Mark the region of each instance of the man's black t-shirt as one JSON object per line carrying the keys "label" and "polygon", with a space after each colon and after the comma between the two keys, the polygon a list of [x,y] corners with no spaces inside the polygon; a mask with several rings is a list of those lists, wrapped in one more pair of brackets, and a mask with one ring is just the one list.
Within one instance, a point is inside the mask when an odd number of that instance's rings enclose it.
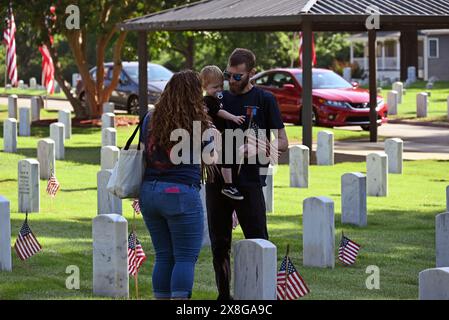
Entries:
{"label": "man's black t-shirt", "polygon": [[[254,125],[260,129],[266,129],[266,136],[270,138],[270,130],[284,128],[284,126],[276,99],[273,94],[256,87],[253,87],[250,91],[241,95],[235,95],[228,91],[224,91],[223,102],[224,110],[236,116],[246,116],[246,121],[240,126],[233,122],[227,121],[227,128],[232,129],[240,128],[244,131],[248,129],[249,121],[250,116],[247,116],[247,106],[257,107],[253,120]],[[260,167],[268,167],[268,165],[252,164],[243,164],[240,175],[237,175],[239,165],[238,163],[232,166],[233,176],[233,182],[238,186],[265,186],[266,176],[260,174]],[[234,148],[234,153],[237,152]]]}

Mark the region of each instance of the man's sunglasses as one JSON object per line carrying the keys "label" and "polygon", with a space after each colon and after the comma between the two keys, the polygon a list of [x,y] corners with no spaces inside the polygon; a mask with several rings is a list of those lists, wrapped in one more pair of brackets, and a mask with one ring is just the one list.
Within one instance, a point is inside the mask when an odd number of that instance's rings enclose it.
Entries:
{"label": "man's sunglasses", "polygon": [[231,78],[231,77],[236,81],[241,81],[243,77],[246,74],[234,74],[227,71],[226,71],[223,73],[225,80],[230,80]]}

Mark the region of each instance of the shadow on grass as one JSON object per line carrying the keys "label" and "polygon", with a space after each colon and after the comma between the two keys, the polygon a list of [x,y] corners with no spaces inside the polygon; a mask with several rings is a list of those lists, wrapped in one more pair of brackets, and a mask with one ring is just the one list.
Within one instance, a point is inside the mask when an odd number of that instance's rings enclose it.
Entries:
{"label": "shadow on grass", "polygon": [[[95,165],[99,165],[101,160],[100,147],[93,146],[91,147],[65,147],[65,157],[64,161],[77,163],[84,164]],[[37,148],[20,148],[17,150],[17,154],[20,154],[28,158],[37,158]]]}

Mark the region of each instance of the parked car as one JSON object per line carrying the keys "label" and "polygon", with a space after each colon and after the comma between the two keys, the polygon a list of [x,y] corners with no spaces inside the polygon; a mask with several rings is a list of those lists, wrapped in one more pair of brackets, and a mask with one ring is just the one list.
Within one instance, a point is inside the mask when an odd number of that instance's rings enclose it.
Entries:
{"label": "parked car", "polygon": [[[365,130],[369,130],[369,115],[370,111],[369,106],[369,91],[364,89],[359,88],[357,83],[351,84],[331,70],[321,69],[313,69],[312,75],[313,99],[313,124],[327,127],[342,126],[359,125]],[[301,97],[302,87],[302,69],[275,69],[257,74],[252,80],[255,85],[273,93],[277,100],[282,116],[284,122],[297,124],[301,124],[301,113],[302,101]],[[378,125],[387,122],[388,107],[382,98],[378,96],[376,109],[378,114],[377,121]]]}
{"label": "parked car", "polygon": [[[138,76],[138,62],[122,62],[123,67],[120,75],[119,82],[108,101],[115,103],[116,109],[126,110],[131,114],[139,114],[139,106],[138,93],[139,89],[138,85],[139,81]],[[148,63],[148,90],[149,104],[155,104],[159,98],[166,85],[173,75],[173,72],[158,64]],[[113,63],[107,63],[104,65],[105,71],[105,86],[109,85],[112,77]],[[76,94],[79,99],[84,102],[86,101],[84,85],[81,80],[77,82],[76,90]],[[91,77],[96,81],[96,66],[90,70]]]}

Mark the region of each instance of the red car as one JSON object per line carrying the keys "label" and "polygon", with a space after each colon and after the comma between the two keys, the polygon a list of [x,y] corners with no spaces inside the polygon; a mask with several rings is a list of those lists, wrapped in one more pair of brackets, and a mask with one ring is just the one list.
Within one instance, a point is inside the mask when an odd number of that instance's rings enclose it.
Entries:
{"label": "red car", "polygon": [[[365,130],[369,130],[369,101],[370,99],[368,90],[359,88],[357,83],[351,84],[332,71],[324,69],[313,69],[313,124],[326,127],[359,125]],[[275,69],[257,74],[252,80],[255,85],[273,93],[277,99],[282,116],[284,122],[297,124],[301,123],[301,113],[302,101],[301,97],[302,87],[302,69]],[[377,124],[380,125],[387,122],[388,107],[382,98],[379,95],[376,108],[378,116]]]}

